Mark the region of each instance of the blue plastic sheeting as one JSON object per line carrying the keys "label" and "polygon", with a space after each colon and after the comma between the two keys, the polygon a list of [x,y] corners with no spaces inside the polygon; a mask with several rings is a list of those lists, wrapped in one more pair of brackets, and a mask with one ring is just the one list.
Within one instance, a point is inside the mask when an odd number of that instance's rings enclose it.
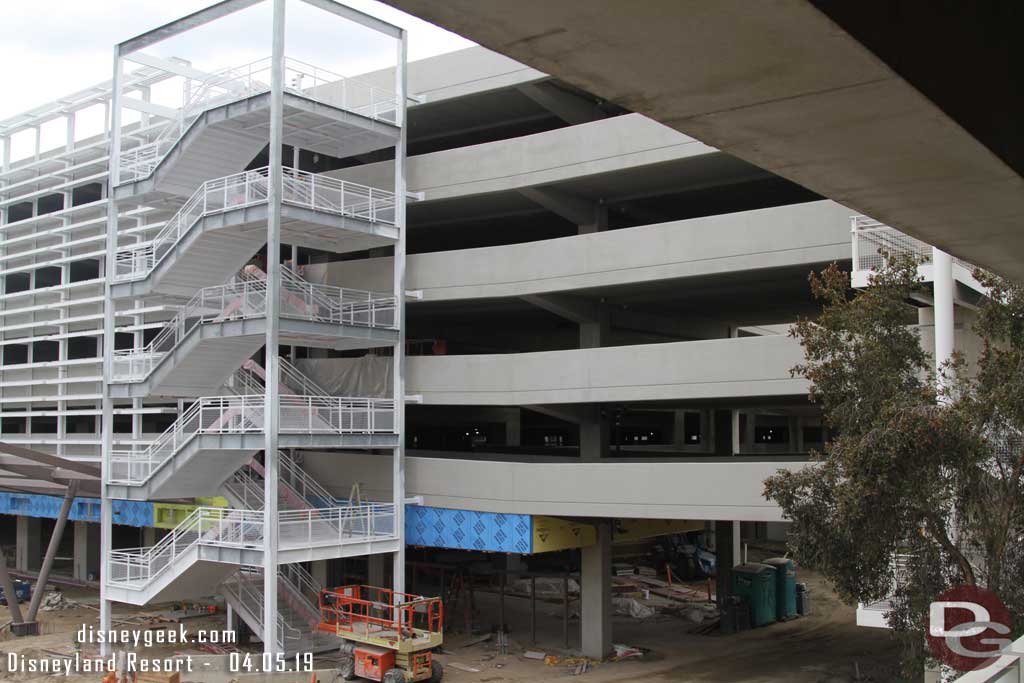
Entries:
{"label": "blue plastic sheeting", "polygon": [[532,552],[532,518],[528,515],[493,513],[410,505],[406,509],[405,531],[407,544],[433,547],[528,554]]}
{"label": "blue plastic sheeting", "polygon": [[[54,518],[58,516],[63,501],[63,497],[7,492],[0,492],[0,513],[35,517]],[[153,504],[149,502],[114,500],[112,512],[114,523],[128,526],[141,527],[153,527]],[[75,497],[68,518],[73,521],[100,522],[100,499]]]}

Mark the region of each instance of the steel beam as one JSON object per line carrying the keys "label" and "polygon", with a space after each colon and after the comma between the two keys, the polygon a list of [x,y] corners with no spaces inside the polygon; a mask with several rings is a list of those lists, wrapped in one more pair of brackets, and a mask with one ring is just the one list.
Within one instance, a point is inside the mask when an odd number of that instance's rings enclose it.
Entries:
{"label": "steel beam", "polygon": [[283,185],[283,110],[285,27],[285,0],[273,0],[270,125],[269,130],[269,163],[267,245],[266,314],[264,433],[264,503],[263,578],[264,582],[263,623],[263,653],[272,657],[280,652],[277,630],[278,601],[278,493],[280,470],[278,443],[279,420],[280,370],[279,348],[281,273],[280,253],[281,243],[281,204]]}
{"label": "steel beam", "polygon": [[403,40],[404,30],[374,17],[332,0],[302,0],[306,3],[361,25],[397,39]]}
{"label": "steel beam", "polygon": [[394,177],[395,223],[399,230],[398,241],[394,249],[393,289],[396,303],[396,321],[398,325],[398,338],[394,347],[393,393],[395,412],[395,426],[398,436],[397,444],[393,452],[392,492],[395,512],[395,532],[399,539],[398,548],[393,557],[393,589],[399,593],[405,592],[405,553],[404,530],[405,470],[405,383],[406,361],[405,355],[406,337],[406,256],[407,234],[406,210],[407,200],[406,190],[407,104],[407,66],[408,38],[405,30],[400,30],[397,48],[396,79],[397,110],[396,121],[400,128],[400,136],[395,148]]}
{"label": "steel beam", "polygon": [[57,553],[63,534],[71,507],[77,491],[77,482],[72,482],[67,488],[58,516],[55,523],[44,559],[38,575],[26,618],[28,622],[34,622],[45,591],[45,587]]}
{"label": "steel beam", "polygon": [[223,1],[175,20],[122,42],[118,46],[121,55],[127,55],[140,50],[171,37],[199,27],[217,19],[257,4],[264,0],[223,0]]}

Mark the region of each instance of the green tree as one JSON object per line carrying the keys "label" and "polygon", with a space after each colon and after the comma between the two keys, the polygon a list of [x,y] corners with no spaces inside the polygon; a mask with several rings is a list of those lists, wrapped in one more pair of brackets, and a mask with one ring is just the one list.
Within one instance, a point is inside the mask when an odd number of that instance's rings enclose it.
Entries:
{"label": "green tree", "polygon": [[812,292],[823,305],[817,318],[799,320],[790,331],[803,345],[806,360],[792,371],[810,380],[810,401],[820,404],[826,424],[835,435],[820,453],[811,454],[815,464],[797,472],[780,471],[765,482],[765,496],[777,502],[792,523],[790,545],[797,561],[821,571],[848,604],[894,598],[890,624],[903,645],[903,664],[907,677],[919,678],[924,659],[925,623],[928,605],[936,595],[956,584],[980,585],[997,592],[1017,619],[1024,608],[1024,485],[1022,481],[1024,420],[1024,290],[1018,285],[981,272],[975,274],[990,290],[980,307],[974,329],[981,339],[982,352],[970,366],[958,353],[939,373],[920,339],[913,300],[928,292],[912,260],[892,259],[867,288],[851,293],[848,274],[834,264],[809,278]]}

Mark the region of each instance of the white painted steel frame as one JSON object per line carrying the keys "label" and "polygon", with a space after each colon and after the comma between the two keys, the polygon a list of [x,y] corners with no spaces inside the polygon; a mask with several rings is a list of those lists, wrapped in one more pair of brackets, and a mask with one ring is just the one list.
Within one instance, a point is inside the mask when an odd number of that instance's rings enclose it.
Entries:
{"label": "white painted steel frame", "polygon": [[[268,183],[267,262],[268,322],[266,336],[267,362],[264,401],[265,466],[263,522],[266,528],[279,526],[278,483],[280,472],[278,453],[279,414],[273,407],[280,402],[280,375],[278,367],[280,292],[282,279],[280,259],[283,176],[282,148],[285,53],[285,0],[273,0]],[[310,4],[397,39],[397,84],[395,121],[401,133],[395,148],[394,208],[399,240],[395,247],[394,294],[398,341],[395,345],[394,408],[398,438],[393,460],[393,527],[398,536],[398,549],[394,557],[394,589],[404,591],[404,556],[402,539],[404,491],[404,355],[404,265],[406,261],[406,178],[403,173],[406,156],[407,61],[409,40],[405,31],[330,0],[302,0]],[[117,316],[126,313],[117,310],[111,296],[116,270],[120,213],[117,199],[106,197],[106,214],[103,326],[102,449],[101,556],[111,557],[112,504],[107,486],[112,463],[114,406],[110,390],[112,377]],[[124,58],[132,52],[255,4],[260,0],[227,0],[115,46],[110,110],[110,169],[107,178],[119,178],[124,134],[121,125],[121,110],[126,105],[143,112],[143,126],[151,114],[163,115],[143,100],[125,98]],[[270,631],[264,634],[264,650],[273,655],[280,647],[275,621],[278,563],[278,542],[275,534],[263,537],[263,623]],[[100,598],[100,629],[111,629],[112,601],[103,589]],[[141,310],[132,310],[137,347],[144,327]],[[9,145],[4,144],[3,174],[9,172]],[[61,217],[61,228],[68,228],[70,217]],[[28,196],[44,196],[48,191],[38,189]],[[67,335],[67,324],[61,326],[61,335]],[[37,163],[40,155],[37,126]],[[132,408],[142,409],[138,398]],[[139,431],[136,419],[133,436]]]}

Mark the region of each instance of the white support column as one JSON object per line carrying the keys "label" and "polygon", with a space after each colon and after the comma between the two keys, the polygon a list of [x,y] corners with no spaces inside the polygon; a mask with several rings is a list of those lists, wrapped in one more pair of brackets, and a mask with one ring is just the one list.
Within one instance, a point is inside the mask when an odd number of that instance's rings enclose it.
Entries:
{"label": "white support column", "polygon": [[[119,176],[119,157],[121,149],[121,116],[122,58],[119,46],[114,48],[114,67],[109,121],[110,157],[107,196],[107,213],[106,254],[104,270],[105,296],[104,311],[101,461],[101,543],[100,562],[104,562],[110,557],[112,549],[112,502],[107,486],[110,475],[111,452],[113,443],[113,402],[110,392],[110,385],[115,339],[115,311],[112,292],[117,241],[118,217],[118,206],[113,190]],[[106,568],[101,567],[100,611],[99,628],[103,631],[110,631],[112,623],[112,601],[107,597]],[[110,643],[104,643],[100,645],[100,655],[110,655]]]}
{"label": "white support column", "polygon": [[942,366],[951,359],[954,349],[954,286],[952,270],[952,257],[938,248],[933,248],[934,323],[935,353],[934,361],[940,388],[946,385],[949,378],[942,373]]}
{"label": "white support column", "polygon": [[400,127],[400,136],[395,148],[394,178],[395,208],[395,222],[399,232],[399,238],[394,250],[394,294],[396,301],[396,318],[399,328],[394,350],[393,388],[395,412],[395,426],[398,440],[393,456],[393,475],[392,488],[395,511],[395,530],[400,544],[393,557],[393,590],[399,593],[405,593],[404,499],[405,495],[405,343],[406,339],[405,320],[406,217],[406,180],[405,175],[407,132],[406,128],[407,56],[407,32],[403,29],[398,41],[396,72],[396,93],[397,99],[396,122]]}
{"label": "white support column", "polygon": [[278,354],[281,275],[280,253],[282,175],[285,0],[273,0],[273,15],[271,73],[271,103],[270,110],[267,257],[267,320],[265,354],[266,367],[264,418],[265,439],[263,576],[264,580],[263,646],[264,654],[274,657],[279,651],[277,628],[278,602],[278,493],[280,470],[278,443],[279,417],[279,358]]}

